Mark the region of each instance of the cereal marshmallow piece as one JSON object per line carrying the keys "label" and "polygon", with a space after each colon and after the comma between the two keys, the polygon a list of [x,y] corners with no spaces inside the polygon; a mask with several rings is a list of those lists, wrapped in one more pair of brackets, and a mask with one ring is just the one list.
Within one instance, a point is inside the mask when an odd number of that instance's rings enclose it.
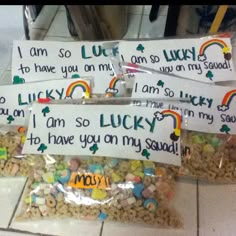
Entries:
{"label": "cereal marshmallow piece", "polygon": [[45,205],[46,201],[46,199],[44,198],[38,197],[35,195],[33,195],[32,198],[32,202],[38,205]]}
{"label": "cereal marshmallow piece", "polygon": [[25,203],[28,204],[32,203],[32,198],[30,197],[26,197],[24,200]]}
{"label": "cereal marshmallow piece", "polygon": [[116,183],[117,182],[121,182],[122,180],[121,176],[120,176],[117,174],[113,172],[112,175],[112,181]]}
{"label": "cereal marshmallow piece", "polygon": [[214,146],[213,148],[210,144],[206,144],[203,148],[203,151],[209,153],[214,153],[215,151]]}
{"label": "cereal marshmallow piece", "polygon": [[97,164],[92,164],[89,166],[90,170],[91,173],[100,174],[104,174],[104,170],[102,166],[103,165]]}
{"label": "cereal marshmallow piece", "polygon": [[57,174],[59,174],[58,181],[62,183],[63,184],[68,183],[70,179],[71,175],[71,171],[68,169],[61,171]]}
{"label": "cereal marshmallow piece", "polygon": [[156,189],[155,185],[151,184],[150,186],[143,190],[142,194],[145,198],[149,198],[151,195]]}
{"label": "cereal marshmallow piece", "polygon": [[125,178],[127,182],[128,181],[138,183],[141,181],[141,178],[138,176],[133,175],[132,173],[128,173]]}
{"label": "cereal marshmallow piece", "polygon": [[108,215],[102,212],[101,212],[98,217],[98,219],[103,221],[107,219]]}
{"label": "cereal marshmallow piece", "polygon": [[116,166],[119,162],[119,160],[115,158],[111,158],[113,159],[109,159],[107,162],[108,167],[111,167],[112,168]]}
{"label": "cereal marshmallow piece", "polygon": [[193,143],[200,144],[206,143],[204,142],[206,141],[203,135],[195,135],[191,137],[193,138],[192,139]]}
{"label": "cereal marshmallow piece", "polygon": [[140,171],[137,170],[132,173],[136,176],[140,176],[138,177],[142,178],[144,177],[144,173]]}
{"label": "cereal marshmallow piece", "polygon": [[7,148],[6,147],[2,147],[1,149],[0,147],[0,160],[7,160],[8,159],[7,152]]}
{"label": "cereal marshmallow piece", "polygon": [[154,212],[156,211],[158,205],[156,200],[151,198],[147,199],[144,201],[144,207],[148,209],[149,211]]}
{"label": "cereal marshmallow piece", "polygon": [[142,168],[142,164],[141,161],[137,160],[132,160],[131,163],[131,170],[134,171],[140,168]]}
{"label": "cereal marshmallow piece", "polygon": [[156,170],[156,176],[161,177],[165,176],[166,174],[166,169],[161,167],[157,167]]}
{"label": "cereal marshmallow piece", "polygon": [[134,197],[130,197],[132,198],[129,198],[125,200],[121,201],[121,205],[124,207],[128,206],[129,205],[133,204],[137,201],[136,200]]}
{"label": "cereal marshmallow piece", "polygon": [[107,196],[107,195],[106,191],[98,189],[93,189],[92,192],[91,197],[96,200],[102,200],[106,198]]}
{"label": "cereal marshmallow piece", "polygon": [[47,183],[53,183],[54,181],[54,176],[52,172],[47,172],[49,173],[44,173],[43,176],[43,180]]}
{"label": "cereal marshmallow piece", "polygon": [[154,169],[149,167],[145,167],[147,168],[144,168],[144,175],[149,176],[153,176],[154,174]]}
{"label": "cereal marshmallow piece", "polygon": [[133,193],[135,197],[140,198],[142,197],[142,192],[144,188],[144,186],[141,182],[140,184],[134,184]]}
{"label": "cereal marshmallow piece", "polygon": [[221,140],[219,138],[215,137],[213,137],[210,142],[210,143],[213,147],[217,147],[220,146],[221,142]]}
{"label": "cereal marshmallow piece", "polygon": [[37,182],[35,182],[32,184],[32,188],[35,189],[39,186],[39,182],[35,181]]}
{"label": "cereal marshmallow piece", "polygon": [[143,164],[145,168],[155,168],[155,166],[154,162],[150,161],[145,161],[147,160],[143,161]]}

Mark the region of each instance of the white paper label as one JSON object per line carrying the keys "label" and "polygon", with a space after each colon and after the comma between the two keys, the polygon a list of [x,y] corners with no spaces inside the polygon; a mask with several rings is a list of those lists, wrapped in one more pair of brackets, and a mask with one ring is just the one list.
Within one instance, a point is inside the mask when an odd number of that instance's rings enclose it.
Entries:
{"label": "white paper label", "polygon": [[[219,38],[206,37],[199,39],[181,39],[159,40],[137,41],[121,41],[119,45],[119,52],[122,60],[154,69],[163,72],[170,73],[187,78],[203,82],[207,82],[210,83],[218,81],[225,81],[234,80],[235,78],[234,68],[232,60],[232,48],[230,38]],[[127,69],[126,71],[132,73],[135,69],[133,70]]]}
{"label": "white paper label", "polygon": [[123,105],[74,105],[34,104],[32,109],[26,141],[23,149],[23,153],[39,154],[39,153],[69,155],[85,155],[108,156],[122,158],[146,160],[150,160],[158,162],[180,165],[180,141],[181,119],[180,113],[172,110],[164,110]]}
{"label": "white paper label", "polygon": [[90,80],[81,79],[62,79],[46,81],[31,83],[11,85],[6,85],[0,86],[0,124],[20,125],[25,125],[26,119],[29,118],[29,106],[32,102],[37,101],[42,98],[48,98],[51,100],[69,99],[74,98],[72,99],[80,98],[89,94],[90,94]]}
{"label": "white paper label", "polygon": [[135,74],[135,81],[132,96],[134,98],[159,98],[186,98],[191,100],[191,103],[186,105],[185,109],[183,109],[183,104],[174,105],[169,104],[169,109],[175,109],[182,108],[183,114],[188,116],[187,127],[182,126],[183,129],[191,130],[210,133],[223,133],[236,134],[236,88],[220,86],[188,80],[176,78],[167,75],[147,74]]}
{"label": "white paper label", "polygon": [[[19,83],[41,81],[43,77],[48,79],[67,78],[82,76],[94,76],[94,86],[93,93],[105,93],[107,89],[113,90],[111,91],[117,94],[120,84],[120,80],[114,76],[111,63],[109,59],[109,54],[108,49],[104,49],[102,46],[103,42],[63,42],[41,41],[14,41],[12,61],[12,79],[13,83]],[[115,56],[118,52],[118,46],[111,51]]]}

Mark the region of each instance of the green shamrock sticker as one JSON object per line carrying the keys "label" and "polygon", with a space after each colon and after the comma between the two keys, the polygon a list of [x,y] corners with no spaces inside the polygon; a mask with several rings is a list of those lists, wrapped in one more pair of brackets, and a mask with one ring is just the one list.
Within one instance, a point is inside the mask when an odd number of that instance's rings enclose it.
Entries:
{"label": "green shamrock sticker", "polygon": [[147,158],[145,159],[149,159],[150,154],[147,149],[143,149],[142,153],[140,154],[145,157]]}
{"label": "green shamrock sticker", "polygon": [[164,82],[161,80],[159,80],[157,84],[157,86],[159,86],[163,88],[164,86]]}
{"label": "green shamrock sticker", "polygon": [[48,106],[46,107],[43,109],[42,108],[42,112],[44,116],[45,118],[46,116],[46,114],[50,112],[50,110]]}
{"label": "green shamrock sticker", "polygon": [[44,152],[47,148],[47,146],[46,145],[42,143],[41,145],[40,143],[40,145],[37,150],[37,151],[41,151],[41,153],[45,153]]}
{"label": "green shamrock sticker", "polygon": [[13,78],[13,84],[21,84],[25,83],[25,80],[24,79],[19,77],[20,76],[15,75]]}
{"label": "green shamrock sticker", "polygon": [[98,148],[97,144],[93,144],[89,149],[91,152],[92,150],[92,154],[95,154],[98,149]]}
{"label": "green shamrock sticker", "polygon": [[137,51],[141,51],[143,54],[144,50],[144,46],[141,44],[139,44],[136,49]]}
{"label": "green shamrock sticker", "polygon": [[212,72],[212,71],[209,70],[206,75],[206,77],[210,79],[212,82],[212,79],[214,76]]}
{"label": "green shamrock sticker", "polygon": [[230,129],[231,130],[228,126],[224,124],[224,126],[223,124],[220,130],[222,133],[226,132],[224,133],[229,134]]}
{"label": "green shamrock sticker", "polygon": [[73,74],[72,77],[73,78],[79,78],[81,77],[77,74]]}
{"label": "green shamrock sticker", "polygon": [[14,119],[12,115],[10,115],[7,117],[8,123],[9,124],[13,123],[11,122],[14,121]]}

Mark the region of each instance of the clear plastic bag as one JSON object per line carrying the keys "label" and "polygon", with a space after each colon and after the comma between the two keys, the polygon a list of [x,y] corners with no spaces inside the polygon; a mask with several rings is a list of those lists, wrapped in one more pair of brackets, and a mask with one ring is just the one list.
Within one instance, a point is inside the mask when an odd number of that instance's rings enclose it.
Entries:
{"label": "clear plastic bag", "polygon": [[197,178],[203,180],[207,180],[208,182],[219,183],[236,183],[236,135],[218,134],[211,134],[192,131],[188,131],[186,135],[183,139],[182,154],[182,166],[179,168],[173,168],[177,175],[181,176]]}
{"label": "clear plastic bag", "polygon": [[[186,130],[186,134],[183,138],[182,143],[182,160],[181,167],[170,167],[178,176],[199,179],[214,183],[236,183],[236,135],[225,133],[212,133],[202,132],[198,131]],[[167,74],[162,72],[154,71],[151,69],[145,67],[129,64],[131,63],[123,63],[123,67],[129,71],[124,75],[126,81],[129,80],[128,74],[130,69],[132,73],[146,73],[153,74],[151,73],[163,74]],[[129,93],[131,97],[133,86],[133,82],[130,86]],[[167,75],[173,77],[175,79],[174,75]],[[135,75],[132,81],[134,82]],[[184,102],[182,105],[184,109]],[[184,130],[187,127],[183,127]],[[232,86],[232,90],[234,89]]]}
{"label": "clear plastic bag", "polygon": [[23,176],[27,176],[29,173],[29,165],[26,163],[25,158],[23,161],[21,154],[22,146],[23,142],[22,141],[25,130],[24,126],[19,128],[15,127],[5,126],[6,127],[1,127],[0,142],[0,153],[1,151],[0,160],[0,176],[16,176],[18,175]]}
{"label": "clear plastic bag", "polygon": [[[58,158],[56,162],[52,159],[51,154],[56,155],[55,149],[50,149],[50,144],[44,142],[44,147],[47,146],[43,155],[45,160],[50,160],[43,170],[34,168],[30,176],[21,201],[20,209],[17,220],[28,220],[42,218],[53,218],[69,217],[87,220],[107,220],[131,223],[145,224],[165,228],[180,228],[184,225],[181,217],[172,205],[175,194],[175,184],[173,171],[170,171],[170,164],[160,163],[158,158],[163,154],[157,152],[153,158],[148,158],[138,156],[137,159],[127,159],[128,155],[125,150],[134,149],[130,147],[123,149],[123,154],[113,151],[118,149],[111,147],[113,157],[109,155],[105,156],[98,152],[94,155],[84,154],[84,150],[79,144],[76,149],[70,145],[70,150],[76,150],[77,154],[70,155],[63,153],[65,157]],[[131,110],[131,106],[142,106],[150,106],[150,101],[139,99],[139,103],[130,98],[110,98],[96,98],[72,100],[63,100],[52,101],[46,104],[50,113],[50,117],[57,116],[54,109],[63,110],[65,114],[73,114],[67,112],[66,107],[70,107],[74,112],[77,111],[88,116],[91,109],[94,113],[96,108],[101,112],[103,107],[109,107],[109,112],[119,109],[118,106],[123,104],[122,109],[129,108],[125,112]],[[162,108],[165,109],[165,100],[157,99],[151,106],[150,110],[152,115],[156,110],[154,104],[159,105],[162,103]],[[40,104],[33,104],[31,116],[32,118],[38,108],[41,114],[42,108]],[[79,135],[86,134],[85,130],[80,129]],[[73,123],[74,117],[70,116],[70,123]],[[181,101],[172,99],[173,104]],[[106,132],[110,133],[114,130],[111,128]],[[181,131],[180,140],[184,134],[185,133]],[[32,132],[29,125],[28,134]],[[82,108],[90,108],[86,112]],[[154,132],[156,141],[158,139],[156,133]],[[131,111],[130,116],[132,120],[133,113]],[[184,122],[188,117],[182,117]],[[111,110],[110,103],[115,109]],[[66,117],[64,117],[66,124],[68,124]],[[57,127],[57,134],[61,133]],[[98,143],[99,148],[101,149],[101,143]],[[169,139],[169,133],[165,131]],[[134,110],[140,111],[137,107]],[[102,114],[106,114],[105,109]],[[39,122],[36,127],[40,127]],[[163,134],[159,130],[159,135]],[[56,147],[56,152],[60,152]],[[67,130],[71,129],[67,126]],[[87,148],[85,152],[89,152]],[[63,150],[66,149],[64,145]]]}
{"label": "clear plastic bag", "polygon": [[[181,217],[172,206],[172,201],[175,196],[175,182],[172,173],[165,166],[149,161],[141,161],[91,156],[92,157],[73,157],[59,158],[52,164],[47,164],[43,171],[35,169],[28,179],[20,205],[20,211],[16,219],[20,221],[26,220],[69,217],[78,219],[89,220],[102,220],[115,221],[127,223],[134,223],[145,224],[158,227],[171,228],[181,228],[183,224]],[[54,158],[50,157],[51,161]]]}
{"label": "clear plastic bag", "polygon": [[44,168],[45,164],[39,155],[22,155],[22,147],[25,140],[26,131],[26,127],[6,126],[2,126],[0,133],[0,177],[13,177],[15,176],[28,177],[31,172],[32,167],[37,168]]}
{"label": "clear plastic bag", "polygon": [[206,35],[203,36],[199,35],[193,36],[190,38],[173,38],[151,39],[145,40],[140,39],[137,41],[119,41],[119,52],[120,62],[123,63],[127,62],[134,65],[132,69],[124,70],[123,73],[128,73],[132,81],[132,74],[135,73],[135,67],[144,67],[152,69],[152,71],[163,72],[184,78],[209,83],[228,81],[234,81],[234,66],[232,60],[232,47],[231,40],[233,35],[229,33],[222,33],[224,34]]}

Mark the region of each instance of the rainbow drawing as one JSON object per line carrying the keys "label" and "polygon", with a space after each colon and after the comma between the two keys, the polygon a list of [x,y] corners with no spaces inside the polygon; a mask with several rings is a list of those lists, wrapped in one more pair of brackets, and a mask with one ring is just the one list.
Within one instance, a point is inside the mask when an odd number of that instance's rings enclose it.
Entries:
{"label": "rainbow drawing", "polygon": [[106,95],[110,94],[114,94],[118,93],[118,89],[116,89],[117,82],[121,80],[121,78],[117,76],[116,76],[114,77],[113,77],[109,84],[109,86],[106,90],[105,92],[108,94]]}
{"label": "rainbow drawing", "polygon": [[86,81],[81,80],[77,80],[77,81],[71,83],[68,87],[66,91],[66,97],[68,97],[72,98],[72,96],[76,88],[78,88],[78,87],[82,89],[84,97],[87,98],[91,97],[90,96],[90,92],[91,93],[90,87]]}
{"label": "rainbow drawing", "polygon": [[218,105],[217,107],[219,111],[225,111],[229,109],[230,108],[230,104],[232,101],[234,97],[235,95],[236,97],[236,89],[232,90],[226,93],[222,100],[222,101],[221,105]]}
{"label": "rainbow drawing", "polygon": [[109,88],[111,89],[115,89],[117,82],[121,80],[120,79],[119,77],[115,77],[110,81]]}
{"label": "rainbow drawing", "polygon": [[173,118],[174,124],[174,131],[171,135],[171,139],[175,141],[178,140],[179,137],[181,132],[181,115],[178,113],[172,110],[165,110],[160,113],[165,117],[171,116]]}
{"label": "rainbow drawing", "polygon": [[223,40],[217,39],[212,39],[208,41],[201,45],[199,52],[198,60],[201,61],[207,60],[206,59],[206,55],[205,53],[207,49],[208,48],[213,45],[218,45],[222,50],[223,55],[224,53],[224,57],[226,60],[230,60],[231,58],[230,48],[228,46]]}

